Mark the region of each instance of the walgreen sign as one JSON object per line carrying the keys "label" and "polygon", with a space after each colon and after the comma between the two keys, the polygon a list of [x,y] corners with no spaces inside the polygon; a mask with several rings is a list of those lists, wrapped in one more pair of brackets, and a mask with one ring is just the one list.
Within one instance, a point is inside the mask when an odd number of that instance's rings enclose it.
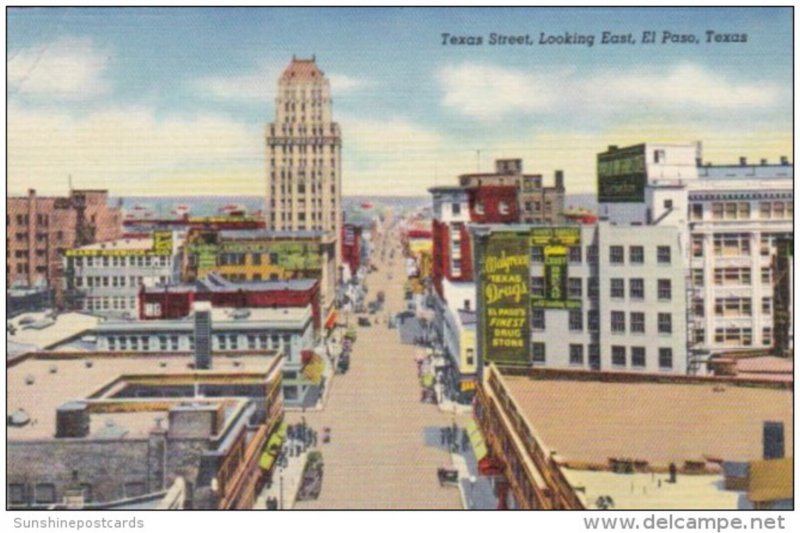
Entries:
{"label": "walgreen sign", "polygon": [[581,309],[581,299],[570,300],[568,296],[568,254],[570,246],[580,246],[580,228],[574,227],[566,227],[564,228],[535,228],[531,230],[530,245],[541,247],[543,251],[544,267],[544,286],[541,294],[531,294],[531,307],[536,308],[561,309]]}
{"label": "walgreen sign", "polygon": [[489,236],[484,247],[480,264],[479,289],[483,304],[481,320],[483,343],[483,357],[486,362],[508,363],[526,365],[529,360],[530,341],[529,322],[529,298],[530,256],[527,236],[513,233],[497,233]]}
{"label": "walgreen sign", "polygon": [[598,154],[597,172],[598,182],[598,202],[605,203],[643,202],[645,187],[647,180],[645,160],[645,145],[641,144],[630,147]]}

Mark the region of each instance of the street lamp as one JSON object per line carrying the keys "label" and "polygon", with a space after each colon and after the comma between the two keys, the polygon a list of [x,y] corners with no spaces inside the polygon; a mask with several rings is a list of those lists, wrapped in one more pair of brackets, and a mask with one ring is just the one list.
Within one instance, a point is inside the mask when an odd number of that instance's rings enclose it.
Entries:
{"label": "street lamp", "polygon": [[284,509],[283,488],[283,469],[281,466],[279,481],[279,509],[282,510]]}

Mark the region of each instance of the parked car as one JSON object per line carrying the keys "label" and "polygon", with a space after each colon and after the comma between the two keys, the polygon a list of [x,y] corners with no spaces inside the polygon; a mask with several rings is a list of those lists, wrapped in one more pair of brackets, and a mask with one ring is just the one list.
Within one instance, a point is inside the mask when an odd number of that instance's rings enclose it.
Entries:
{"label": "parked car", "polygon": [[362,327],[370,327],[371,325],[369,318],[365,317],[359,317],[358,320],[358,325]]}

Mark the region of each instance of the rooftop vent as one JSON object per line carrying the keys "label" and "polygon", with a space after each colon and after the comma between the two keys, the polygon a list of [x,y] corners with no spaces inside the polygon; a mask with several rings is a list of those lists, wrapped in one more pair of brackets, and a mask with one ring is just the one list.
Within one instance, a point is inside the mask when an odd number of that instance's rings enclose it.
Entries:
{"label": "rooftop vent", "polygon": [[159,363],[159,367],[164,368],[167,366],[167,362],[165,361],[160,361]]}
{"label": "rooftop vent", "polygon": [[22,427],[30,423],[30,418],[28,414],[22,409],[16,409],[12,414],[7,417],[7,425],[14,427]]}
{"label": "rooftop vent", "polygon": [[746,157],[741,157],[740,156],[739,161],[740,166],[745,166],[747,165],[747,161]]}
{"label": "rooftop vent", "polygon": [[49,368],[49,373],[52,374],[56,374],[58,371],[58,367],[55,365],[51,365]]}
{"label": "rooftop vent", "polygon": [[35,382],[35,377],[32,375],[30,374],[25,377],[25,384],[28,385],[33,385]]}
{"label": "rooftop vent", "polygon": [[781,156],[780,159],[780,164],[785,166],[789,164],[787,156]]}
{"label": "rooftop vent", "polygon": [[84,363],[86,368],[92,368],[93,366],[93,361],[89,360],[86,360]]}

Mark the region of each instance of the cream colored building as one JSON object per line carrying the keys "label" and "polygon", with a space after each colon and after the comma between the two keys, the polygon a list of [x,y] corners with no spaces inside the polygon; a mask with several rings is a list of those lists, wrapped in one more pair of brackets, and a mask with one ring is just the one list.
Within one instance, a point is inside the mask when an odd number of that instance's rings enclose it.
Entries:
{"label": "cream colored building", "polygon": [[[337,242],[341,233],[341,135],[339,125],[332,120],[332,101],[329,81],[315,63],[315,59],[298,59],[294,57],[279,79],[275,120],[266,127],[267,188],[266,193],[266,223],[270,230],[320,230],[333,233]],[[341,263],[338,244],[336,248],[337,266]]]}

